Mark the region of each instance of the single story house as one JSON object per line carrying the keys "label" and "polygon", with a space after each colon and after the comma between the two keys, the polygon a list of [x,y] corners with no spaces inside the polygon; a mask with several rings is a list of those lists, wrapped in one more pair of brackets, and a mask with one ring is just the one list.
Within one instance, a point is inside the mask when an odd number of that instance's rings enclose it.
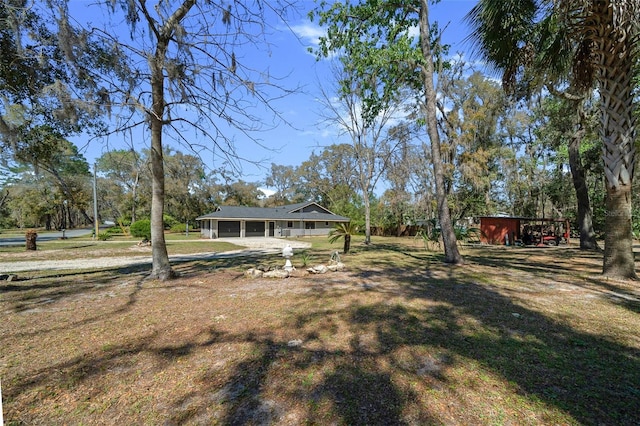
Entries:
{"label": "single story house", "polygon": [[348,223],[351,219],[333,213],[314,202],[307,202],[272,208],[234,206],[219,206],[216,211],[196,218],[200,223],[201,237],[212,239],[226,237],[284,237],[322,235],[327,235],[337,223]]}

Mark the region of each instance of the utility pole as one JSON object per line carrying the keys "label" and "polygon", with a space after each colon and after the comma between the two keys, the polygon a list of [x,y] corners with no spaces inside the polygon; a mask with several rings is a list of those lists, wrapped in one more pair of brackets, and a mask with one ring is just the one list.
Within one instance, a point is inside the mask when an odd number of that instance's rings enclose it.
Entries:
{"label": "utility pole", "polygon": [[97,196],[96,173],[96,163],[94,163],[93,168],[93,185],[94,217],[94,239],[98,239],[99,229],[98,209],[97,202]]}

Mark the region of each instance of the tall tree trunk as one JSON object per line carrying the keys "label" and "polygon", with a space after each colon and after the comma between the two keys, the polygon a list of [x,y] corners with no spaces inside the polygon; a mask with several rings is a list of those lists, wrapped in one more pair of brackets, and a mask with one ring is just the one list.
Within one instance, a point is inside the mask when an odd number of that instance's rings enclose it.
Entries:
{"label": "tall tree trunk", "polygon": [[64,203],[60,205],[60,229],[66,229],[67,227],[66,216],[65,207]]}
{"label": "tall tree trunk", "polygon": [[400,212],[395,215],[396,225],[396,236],[398,237],[402,236],[404,223],[403,222],[403,214]]}
{"label": "tall tree trunk", "polygon": [[163,218],[165,195],[165,181],[162,142],[162,131],[164,112],[164,86],[163,63],[167,47],[166,42],[159,40],[155,57],[150,59],[152,94],[152,110],[150,116],[151,138],[151,148],[150,152],[152,176],[151,228],[152,262],[151,277],[162,280],[168,280],[175,277],[175,273],[171,267],[165,242]]}
{"label": "tall tree trunk", "polygon": [[371,222],[370,217],[371,213],[369,193],[369,186],[371,179],[370,169],[372,166],[369,159],[369,154],[366,149],[366,145],[365,141],[368,135],[367,127],[362,129],[361,133],[354,141],[354,148],[357,164],[358,177],[358,182],[363,199],[365,218],[365,239],[364,243],[368,246],[371,242]]}
{"label": "tall tree trunk", "polygon": [[153,56],[149,58],[149,64],[151,76],[152,107],[150,112],[151,144],[150,155],[151,159],[152,181],[151,226],[152,260],[152,270],[151,277],[162,280],[169,280],[177,275],[171,267],[166,247],[163,219],[165,195],[165,181],[162,142],[162,129],[164,122],[165,101],[164,96],[164,79],[165,61],[170,41],[175,37],[175,33],[180,23],[196,2],[196,0],[184,0],[171,16],[167,18],[161,26],[156,28],[157,23],[146,14],[148,22],[157,38],[156,50]]}
{"label": "tall tree trunk", "polygon": [[9,191],[7,190],[5,191],[3,191],[0,197],[0,209],[2,208],[8,199],[9,197]]}
{"label": "tall tree trunk", "polygon": [[136,222],[136,218],[137,198],[137,192],[139,183],[140,175],[138,171],[136,169],[135,174],[135,178],[134,183],[132,187],[132,193],[131,198],[132,196],[131,217],[131,223],[132,223]]}
{"label": "tall tree trunk", "polygon": [[584,96],[572,94],[579,91],[578,87],[572,86],[569,90],[562,92],[558,92],[551,88],[552,93],[563,98],[567,101],[571,111],[575,110],[575,115],[573,115],[572,126],[573,132],[570,137],[570,141],[568,145],[568,150],[569,164],[572,176],[572,180],[576,195],[578,211],[578,226],[580,233],[580,249],[585,250],[595,250],[599,249],[593,227],[593,217],[590,204],[589,191],[587,185],[586,171],[584,167],[580,153],[581,142],[585,135],[585,126],[586,120],[583,105],[585,99]]}
{"label": "tall tree trunk", "polygon": [[615,278],[636,279],[632,232],[631,193],[635,162],[636,117],[633,110],[634,98],[633,70],[635,66],[633,50],[638,48],[634,44],[636,40],[631,21],[637,19],[633,14],[627,15],[614,13],[616,8],[624,6],[623,2],[604,1],[595,3],[596,10],[585,30],[596,35],[595,57],[599,59],[599,73],[598,78],[601,100],[601,134],[603,142],[603,157],[607,191],[605,226],[606,230],[603,266],[603,275]]}
{"label": "tall tree trunk", "polygon": [[371,212],[370,201],[368,192],[366,188],[363,188],[363,194],[364,198],[363,199],[365,211],[365,244],[368,245],[371,243]]}
{"label": "tall tree trunk", "polygon": [[422,67],[422,74],[425,92],[425,101],[423,108],[425,114],[427,129],[431,143],[432,162],[434,173],[438,213],[445,254],[445,262],[455,264],[463,264],[463,259],[458,248],[445,190],[444,173],[441,155],[440,139],[437,126],[436,105],[436,95],[434,87],[434,72],[433,61],[430,43],[430,30],[428,12],[428,0],[421,0],[420,17],[420,26],[421,48],[424,59],[424,63]]}
{"label": "tall tree trunk", "polygon": [[628,279],[636,279],[634,255],[632,249],[632,239],[629,237],[632,235],[631,206],[631,185],[626,185],[617,189],[607,188],[607,194],[606,205],[607,211],[605,223],[606,223],[605,246],[603,268],[603,274],[610,277]]}
{"label": "tall tree trunk", "polygon": [[580,232],[580,248],[584,250],[594,250],[598,249],[595,233],[593,228],[592,215],[588,190],[586,182],[586,173],[581,160],[579,151],[581,138],[584,133],[580,131],[573,135],[568,147],[569,157],[569,163],[578,206],[578,224]]}
{"label": "tall tree trunk", "polygon": [[71,214],[71,207],[68,206],[66,210],[67,218],[67,229],[71,229],[75,228],[75,223]]}

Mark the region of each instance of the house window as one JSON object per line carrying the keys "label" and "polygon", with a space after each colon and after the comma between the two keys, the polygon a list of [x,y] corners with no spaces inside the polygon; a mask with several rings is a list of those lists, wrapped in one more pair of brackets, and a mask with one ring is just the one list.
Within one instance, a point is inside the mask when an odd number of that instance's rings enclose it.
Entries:
{"label": "house window", "polygon": [[329,226],[329,222],[327,222],[329,221],[325,222],[325,226]]}
{"label": "house window", "polygon": [[315,229],[315,222],[306,222],[305,225],[305,229]]}
{"label": "house window", "polygon": [[287,223],[287,227],[289,228],[293,228],[293,223],[292,221],[288,221]]}

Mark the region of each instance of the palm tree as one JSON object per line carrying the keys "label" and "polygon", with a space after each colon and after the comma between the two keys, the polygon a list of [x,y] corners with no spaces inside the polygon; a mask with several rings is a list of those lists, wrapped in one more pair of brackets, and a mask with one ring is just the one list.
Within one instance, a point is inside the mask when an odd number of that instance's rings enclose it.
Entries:
{"label": "palm tree", "polygon": [[351,236],[356,234],[358,232],[358,228],[352,221],[347,223],[340,223],[336,225],[334,229],[330,231],[329,236],[329,243],[333,244],[335,242],[341,239],[344,239],[343,253],[348,254],[350,250]]}
{"label": "palm tree", "polygon": [[631,191],[635,161],[636,118],[634,114],[634,68],[639,58],[639,26],[636,19],[640,12],[640,0],[480,0],[466,18],[473,28],[472,36],[481,54],[503,72],[503,85],[514,92],[530,86],[532,82],[570,85],[585,90],[597,87],[599,91],[601,120],[600,135],[603,142],[603,154],[606,182],[606,229],[603,268],[603,275],[619,278],[636,278],[634,258],[632,246]]}

